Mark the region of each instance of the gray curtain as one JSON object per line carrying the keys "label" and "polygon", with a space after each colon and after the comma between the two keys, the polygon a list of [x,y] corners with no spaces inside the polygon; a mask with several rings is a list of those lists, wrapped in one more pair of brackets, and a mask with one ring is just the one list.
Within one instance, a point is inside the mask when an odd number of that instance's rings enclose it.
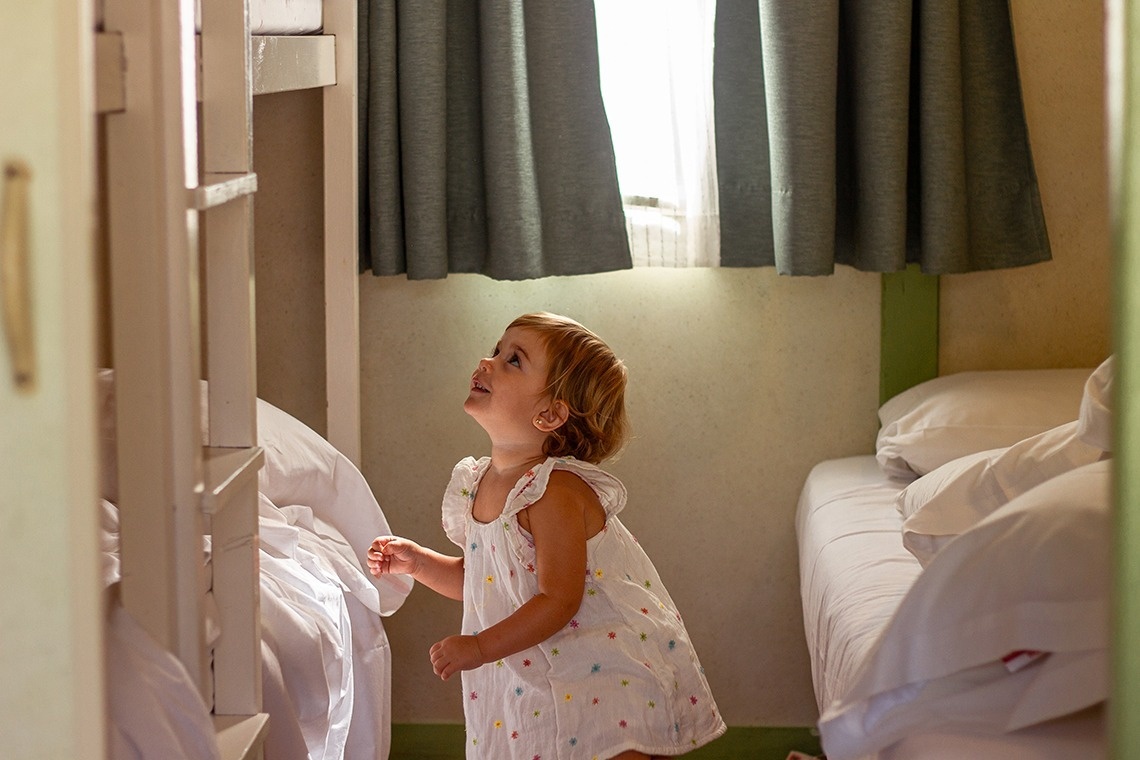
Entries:
{"label": "gray curtain", "polygon": [[595,22],[591,0],[360,0],[361,268],[379,275],[406,273],[410,279],[443,278],[450,272],[478,272],[497,279],[520,279],[630,268],[631,263],[611,139],[600,92]]}
{"label": "gray curtain", "polygon": [[721,220],[721,266],[775,265],[781,274],[828,275],[837,262],[868,271],[895,272],[916,261],[926,273],[952,273],[1025,265],[1051,258],[1022,105],[1008,0],[828,0],[808,2],[781,0],[719,0],[717,9],[714,89]]}

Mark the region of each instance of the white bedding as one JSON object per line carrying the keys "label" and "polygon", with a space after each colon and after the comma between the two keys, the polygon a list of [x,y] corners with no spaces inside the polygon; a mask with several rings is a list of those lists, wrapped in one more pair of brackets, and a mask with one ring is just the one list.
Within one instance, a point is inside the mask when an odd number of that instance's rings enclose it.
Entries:
{"label": "white bedding", "polygon": [[[254,35],[299,35],[319,32],[322,27],[322,0],[249,0],[250,33]],[[103,25],[105,0],[96,0],[96,28],[102,29]],[[196,1],[196,29],[201,29],[201,0]]]}
{"label": "white bedding", "polygon": [[873,455],[825,461],[815,467],[804,485],[797,511],[796,526],[798,538],[805,633],[812,658],[813,685],[820,711],[851,688],[854,676],[888,618],[922,568],[902,546],[900,536],[901,517],[894,507],[894,498],[907,483],[885,477]]}
{"label": "white bedding", "polygon": [[[279,508],[261,494],[259,516],[264,710],[271,715],[266,758],[386,758],[390,736],[388,693],[390,682],[390,652],[380,617],[379,598],[368,578],[362,573],[347,540],[334,527],[316,518],[308,507],[294,506]],[[160,756],[151,750],[188,746],[209,747],[214,739],[207,707],[176,660],[151,642],[121,607],[115,607],[109,625],[112,733],[116,740],[114,758]],[[104,579],[108,585],[118,580],[117,509],[103,500]],[[184,756],[207,756],[194,751]]]}
{"label": "white bedding", "polygon": [[[796,514],[804,624],[812,665],[812,675],[821,715],[856,688],[859,674],[902,600],[923,569],[901,543],[901,518],[894,499],[908,483],[886,477],[873,455],[821,462],[813,469],[805,484]],[[914,688],[914,703],[906,707],[904,738],[874,752],[853,755],[849,748],[824,745],[829,757],[868,760],[960,760],[1034,760],[1106,757],[1103,708],[1098,706],[1010,733],[982,725],[975,718],[991,712],[999,720],[1014,694],[1029,693],[1067,667],[1095,670],[1104,666],[1101,658],[1085,653],[1051,654],[1046,668],[1026,669],[1009,676],[998,663]],[[891,718],[868,711],[862,717],[864,728],[856,728],[847,735],[889,730]],[[933,726],[957,712],[976,724],[973,728],[912,730],[914,726]],[[887,711],[910,697],[896,692]]]}
{"label": "white bedding", "polygon": [[249,6],[251,35],[293,35],[317,32],[322,28],[322,0],[250,0]]}
{"label": "white bedding", "polygon": [[[388,756],[390,740],[390,650],[381,619],[399,609],[412,586],[405,576],[376,579],[368,575],[362,559],[374,536],[392,532],[366,481],[352,463],[316,433],[285,412],[259,399],[257,404],[258,442],[266,457],[258,478],[264,711],[271,715],[264,753],[267,759],[374,760]],[[156,645],[138,645],[145,633],[115,604],[108,625],[110,644],[108,667],[113,758],[175,756],[210,757],[200,752],[183,752],[180,747],[214,745],[209,709],[178,662]],[[98,383],[103,458],[101,516],[104,584],[109,587],[119,579],[117,487],[114,377],[111,370],[101,370]],[[203,441],[206,435],[207,384],[202,382]],[[217,628],[206,614],[208,635]],[[208,562],[209,538],[204,538],[204,553]]]}

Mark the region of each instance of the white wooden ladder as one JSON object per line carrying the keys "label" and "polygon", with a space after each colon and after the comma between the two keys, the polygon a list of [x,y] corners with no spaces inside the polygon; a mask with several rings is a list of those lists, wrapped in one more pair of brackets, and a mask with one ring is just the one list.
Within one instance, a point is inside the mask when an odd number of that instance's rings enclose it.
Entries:
{"label": "white wooden ladder", "polygon": [[[110,36],[123,61],[122,105],[104,117],[120,493],[123,604],[154,638],[182,661],[212,707],[224,758],[260,756],[268,719],[262,712],[256,474],[264,458],[257,445],[252,203],[258,180],[252,171],[252,82],[247,5],[226,0],[201,0],[201,36],[195,37],[194,0],[156,3],[148,0],[106,0],[104,39]],[[212,584],[221,633],[211,653],[207,640],[205,589]],[[212,568],[203,563],[203,535],[211,535]],[[201,439],[202,411],[208,411],[208,442]],[[201,379],[210,381],[204,410]]]}

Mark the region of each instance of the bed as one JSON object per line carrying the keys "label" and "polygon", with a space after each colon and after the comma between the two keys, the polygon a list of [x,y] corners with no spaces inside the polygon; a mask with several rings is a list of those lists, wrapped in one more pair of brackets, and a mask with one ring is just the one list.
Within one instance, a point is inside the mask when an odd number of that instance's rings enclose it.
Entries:
{"label": "bed", "polygon": [[824,750],[829,760],[871,760],[964,758],[1029,760],[1106,757],[1105,702],[1108,693],[1111,484],[1110,406],[1112,358],[1096,369],[969,372],[939,378],[909,389],[882,406],[876,454],[824,461],[815,466],[804,483],[796,514],[804,624]]}
{"label": "bed", "polygon": [[[385,757],[387,753],[387,649],[380,617],[395,610],[407,589],[373,582],[361,571],[360,557],[375,531],[388,527],[359,471],[359,339],[357,303],[356,0],[175,0],[94,0],[95,107],[99,148],[99,237],[105,257],[104,365],[114,367],[114,410],[103,426],[115,431],[106,457],[114,473],[101,505],[107,550],[108,722],[113,756],[274,757]],[[259,179],[253,170],[252,112],[257,95],[309,88],[323,91],[327,440],[257,397],[256,325],[252,214]]]}

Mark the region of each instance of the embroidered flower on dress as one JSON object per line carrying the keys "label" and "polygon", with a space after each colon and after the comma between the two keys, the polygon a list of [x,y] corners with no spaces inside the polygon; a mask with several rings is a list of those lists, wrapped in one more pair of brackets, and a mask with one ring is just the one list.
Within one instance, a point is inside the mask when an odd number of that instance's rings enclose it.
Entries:
{"label": "embroidered flower on dress", "polygon": [[469,696],[470,700],[474,700],[478,699],[478,695],[476,691],[472,691]]}

